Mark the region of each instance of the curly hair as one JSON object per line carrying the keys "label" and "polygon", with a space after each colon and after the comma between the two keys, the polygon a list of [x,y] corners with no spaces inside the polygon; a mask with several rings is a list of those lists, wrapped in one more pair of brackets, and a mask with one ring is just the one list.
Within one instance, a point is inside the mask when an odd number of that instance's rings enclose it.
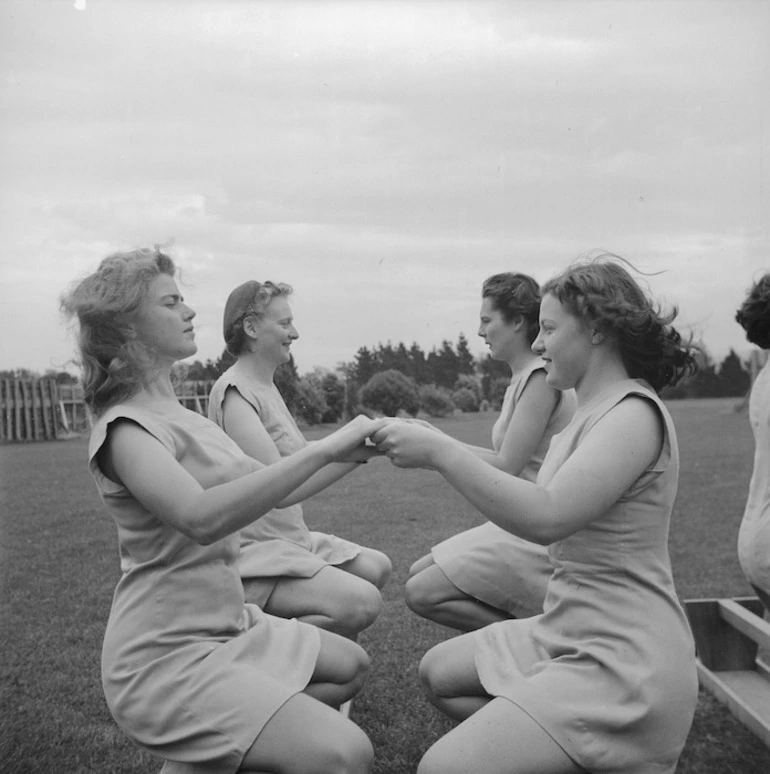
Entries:
{"label": "curly hair", "polygon": [[649,298],[623,265],[632,266],[628,261],[610,253],[601,253],[592,258],[580,260],[543,285],[542,293],[554,295],[570,312],[617,342],[624,365],[630,377],[644,379],[658,392],[697,371],[696,354],[699,348],[689,339],[685,341],[672,324],[678,313],[676,307],[666,312]]}
{"label": "curly hair", "polygon": [[742,304],[736,312],[735,319],[744,330],[748,341],[763,349],[770,349],[770,272],[754,283]]}
{"label": "curly hair", "polygon": [[494,309],[498,311],[506,322],[513,322],[517,317],[521,317],[527,324],[527,338],[530,345],[538,335],[539,327],[539,314],[541,298],[541,292],[538,283],[530,276],[519,273],[506,272],[493,275],[484,281],[482,288],[482,298],[490,298]]}
{"label": "curly hair", "polygon": [[243,328],[243,321],[249,316],[253,316],[258,319],[263,316],[268,305],[273,298],[279,296],[289,296],[293,291],[293,287],[285,283],[274,283],[270,281],[262,283],[255,283],[257,286],[254,295],[246,307],[232,321],[228,323],[225,335],[225,351],[236,357],[240,355],[246,347],[249,339]]}
{"label": "curly hair", "polygon": [[158,249],[143,248],[130,251],[113,253],[102,260],[96,271],[77,283],[60,298],[61,310],[68,319],[76,318],[78,325],[77,345],[82,376],[85,404],[94,415],[98,416],[111,406],[136,394],[146,383],[148,371],[155,365],[155,356],[143,343],[134,337],[130,322],[145,297],[152,281],[161,274],[174,275],[175,267],[173,260]]}

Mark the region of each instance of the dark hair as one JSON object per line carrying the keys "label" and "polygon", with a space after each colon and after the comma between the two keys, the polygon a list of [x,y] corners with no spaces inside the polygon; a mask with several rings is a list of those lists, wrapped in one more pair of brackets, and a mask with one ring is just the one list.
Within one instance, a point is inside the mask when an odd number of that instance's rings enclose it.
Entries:
{"label": "dark hair", "polygon": [[764,275],[761,279],[754,283],[744,301],[736,313],[735,319],[745,331],[747,340],[763,349],[770,349],[770,273]]}
{"label": "dark hair", "polygon": [[601,253],[592,258],[579,260],[543,286],[543,295],[552,294],[574,315],[582,319],[616,341],[629,377],[645,379],[656,392],[697,371],[696,356],[698,349],[690,340],[684,341],[679,333],[671,324],[678,314],[676,307],[664,314],[660,306],[651,301],[623,264],[632,267],[628,261],[609,253]]}
{"label": "dark hair", "polygon": [[267,307],[274,297],[287,296],[293,292],[293,288],[285,283],[274,283],[270,281],[262,283],[255,283],[256,287],[253,295],[244,309],[231,321],[226,324],[225,343],[225,352],[236,357],[244,351],[248,341],[248,336],[244,330],[243,323],[248,316],[253,316],[259,319],[263,316]]}
{"label": "dark hair", "polygon": [[518,317],[522,317],[527,324],[527,338],[530,345],[538,335],[539,327],[539,314],[541,298],[540,288],[537,282],[526,274],[506,272],[493,275],[484,282],[482,288],[482,298],[491,298],[494,309],[498,311],[506,322],[512,322]]}
{"label": "dark hair", "polygon": [[155,365],[155,355],[140,341],[134,337],[130,324],[133,317],[146,295],[151,282],[161,274],[174,275],[175,267],[173,260],[156,248],[114,253],[103,259],[95,272],[75,284],[60,300],[61,309],[67,318],[77,318],[79,362],[83,373],[82,377],[85,405],[97,416],[111,406],[136,394],[146,382],[148,369]]}

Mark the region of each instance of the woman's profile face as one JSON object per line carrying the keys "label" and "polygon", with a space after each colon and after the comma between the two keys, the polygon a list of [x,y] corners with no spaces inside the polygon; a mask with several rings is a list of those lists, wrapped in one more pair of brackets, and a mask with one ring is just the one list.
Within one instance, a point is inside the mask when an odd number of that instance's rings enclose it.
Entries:
{"label": "woman's profile face", "polygon": [[192,320],[196,313],[185,303],[173,278],[166,274],[159,274],[151,283],[134,319],[132,326],[137,337],[158,357],[159,361],[170,364],[196,354],[197,348]]}
{"label": "woman's profile face", "polygon": [[512,322],[507,322],[500,311],[496,308],[491,297],[483,297],[479,316],[480,320],[478,335],[483,338],[489,349],[489,354],[493,359],[508,362],[515,353],[520,342],[521,332],[520,318],[515,318]]}
{"label": "woman's profile face", "polygon": [[260,359],[273,364],[277,366],[290,360],[290,348],[293,341],[297,339],[299,335],[293,323],[293,314],[286,295],[280,295],[272,298],[266,307],[263,314],[254,324],[254,329],[256,336],[253,351]]}
{"label": "woman's profile face", "polygon": [[576,386],[582,378],[589,361],[589,355],[592,347],[591,332],[581,319],[572,314],[553,294],[546,293],[542,300],[540,310],[540,330],[537,338],[532,345],[533,350],[545,360],[546,382],[556,389],[565,390]]}

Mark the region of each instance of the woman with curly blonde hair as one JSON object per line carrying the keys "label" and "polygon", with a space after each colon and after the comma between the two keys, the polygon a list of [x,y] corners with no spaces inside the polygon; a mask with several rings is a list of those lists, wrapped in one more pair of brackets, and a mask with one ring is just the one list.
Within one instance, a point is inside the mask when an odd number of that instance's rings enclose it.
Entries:
{"label": "woman with curly blonde hair", "polygon": [[361,417],[310,447],[268,468],[247,456],[221,429],[204,417],[183,407],[175,396],[171,375],[178,362],[196,353],[193,309],[185,302],[174,279],[173,259],[156,249],[111,254],[61,300],[64,312],[78,321],[85,399],[94,420],[88,450],[90,468],[103,502],[116,522],[121,568],[102,648],[102,677],[106,701],[117,723],[135,743],[165,761],[163,772],[289,771],[294,772],[369,772],[374,754],[365,733],[335,709],[362,689],[369,666],[368,655],[355,642],[300,622],[274,618],[246,602],[238,571],[239,531],[276,507],[327,464],[361,458],[364,440],[379,424]]}

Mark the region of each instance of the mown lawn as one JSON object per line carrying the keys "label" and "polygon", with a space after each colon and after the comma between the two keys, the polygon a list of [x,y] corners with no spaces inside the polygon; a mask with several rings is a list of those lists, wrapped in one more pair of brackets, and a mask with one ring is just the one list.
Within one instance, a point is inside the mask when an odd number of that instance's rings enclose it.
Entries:
{"label": "mown lawn", "polygon": [[[114,526],[103,512],[85,466],[85,440],[0,446],[0,577],[2,581],[2,617],[0,621],[0,772],[83,772],[149,774],[161,766],[126,740],[112,723],[100,692],[99,661],[101,638],[118,569]],[[423,700],[416,682],[417,663],[426,649],[452,632],[413,616],[403,605],[402,588],[409,565],[438,540],[480,521],[474,512],[438,475],[420,471],[399,471],[385,459],[371,462],[305,506],[310,525],[385,550],[394,562],[394,577],[384,591],[386,611],[361,640],[373,658],[373,672],[367,687],[354,703],[352,716],[371,736],[377,752],[376,774],[404,774],[413,771],[422,752],[451,725]],[[734,411],[735,401],[701,401],[671,403],[680,438],[682,471],[670,547],[681,597],[732,596],[750,593],[735,556],[736,537],[750,475],[753,445],[746,415]],[[680,774],[745,774],[770,771],[770,752],[720,705],[702,693],[695,722],[679,768]],[[440,423],[447,432],[476,443],[486,444],[495,415],[467,415]],[[326,429],[312,429],[307,436],[316,437]]]}

